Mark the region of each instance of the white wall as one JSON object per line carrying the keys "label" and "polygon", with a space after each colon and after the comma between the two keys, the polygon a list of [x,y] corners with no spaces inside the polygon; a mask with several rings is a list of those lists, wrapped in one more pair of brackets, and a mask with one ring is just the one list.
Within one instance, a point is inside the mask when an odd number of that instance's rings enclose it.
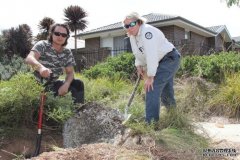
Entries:
{"label": "white wall", "polygon": [[106,37],[102,38],[102,36],[100,42],[100,47],[109,47],[113,48],[113,37]]}
{"label": "white wall", "polygon": [[[72,37],[71,36],[68,40],[68,43],[66,47],[71,49],[75,49],[75,39]],[[77,39],[77,48],[84,48],[85,46],[85,42],[86,41],[82,40]]]}
{"label": "white wall", "polygon": [[[114,45],[113,44],[113,37],[103,37],[105,38],[101,37],[100,44],[101,42],[100,47],[111,47],[113,50]],[[113,53],[110,54],[113,56]]]}

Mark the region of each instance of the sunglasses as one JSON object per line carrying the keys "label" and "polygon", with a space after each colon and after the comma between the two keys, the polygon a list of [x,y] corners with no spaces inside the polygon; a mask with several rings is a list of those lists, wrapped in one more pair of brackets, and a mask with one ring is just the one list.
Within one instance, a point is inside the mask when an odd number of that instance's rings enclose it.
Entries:
{"label": "sunglasses", "polygon": [[129,24],[126,24],[125,23],[124,28],[128,29],[128,28],[136,26],[137,22],[138,21],[134,21]]}
{"label": "sunglasses", "polygon": [[68,37],[69,36],[65,33],[58,32],[54,32],[55,37],[56,36],[60,36],[60,35],[64,38]]}

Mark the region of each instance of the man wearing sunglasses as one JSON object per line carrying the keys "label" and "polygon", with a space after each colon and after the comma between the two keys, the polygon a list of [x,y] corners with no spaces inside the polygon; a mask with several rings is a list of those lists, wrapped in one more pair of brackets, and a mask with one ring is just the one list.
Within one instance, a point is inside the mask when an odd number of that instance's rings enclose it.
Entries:
{"label": "man wearing sunglasses", "polygon": [[174,45],[167,40],[164,35],[159,29],[148,24],[146,24],[146,20],[144,17],[140,17],[138,13],[132,12],[125,17],[123,24],[127,34],[130,39],[132,50],[135,57],[135,65],[137,68],[138,75],[140,75],[144,80],[144,88],[146,92],[146,102],[145,113],[146,111],[145,121],[148,123],[155,122],[159,121],[160,107],[160,102],[162,102],[167,109],[174,108],[176,104],[174,96],[173,81],[174,76],[177,71],[179,67],[180,61],[180,53],[175,49]]}
{"label": "man wearing sunglasses", "polygon": [[[27,64],[31,65],[35,69],[34,74],[36,78],[39,82],[44,83],[43,81],[48,82],[48,86],[46,86],[46,90],[54,92],[55,96],[62,96],[71,91],[73,99],[75,103],[84,103],[84,85],[82,81],[78,79],[74,79],[74,70],[73,66],[76,65],[73,55],[70,49],[64,48],[66,47],[70,32],[68,26],[64,24],[60,24],[56,23],[58,24],[53,24],[50,28],[48,37],[48,41],[43,40],[36,43],[33,47],[28,55],[25,60]],[[64,72],[66,76],[64,81],[58,79]],[[50,79],[50,84],[49,82]]]}

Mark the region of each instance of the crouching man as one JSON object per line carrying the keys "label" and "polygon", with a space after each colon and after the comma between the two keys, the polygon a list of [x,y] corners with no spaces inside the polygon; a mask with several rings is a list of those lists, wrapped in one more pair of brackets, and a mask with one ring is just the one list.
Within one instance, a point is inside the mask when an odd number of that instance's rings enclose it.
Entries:
{"label": "crouching man", "polygon": [[[82,81],[78,79],[74,79],[74,65],[76,65],[73,55],[70,49],[67,49],[66,47],[70,32],[68,26],[64,24],[57,24],[52,25],[49,31],[48,40],[46,41],[43,40],[36,43],[33,47],[30,52],[26,57],[25,62],[30,65],[35,69],[34,74],[36,78],[39,82],[48,82],[48,85],[45,87],[49,89],[47,90],[53,92],[55,96],[62,96],[66,94],[70,91],[72,94],[73,99],[75,103],[84,103],[84,85]],[[62,76],[64,72],[66,76],[64,81],[58,79],[61,74]]]}

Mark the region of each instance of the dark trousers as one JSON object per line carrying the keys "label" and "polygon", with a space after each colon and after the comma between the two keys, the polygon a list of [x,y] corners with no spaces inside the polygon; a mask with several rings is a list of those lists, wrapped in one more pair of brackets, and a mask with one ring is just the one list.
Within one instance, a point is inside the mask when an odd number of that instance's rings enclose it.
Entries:
{"label": "dark trousers", "polygon": [[160,107],[160,99],[167,109],[170,109],[170,107],[174,107],[177,105],[176,104],[174,96],[174,92],[173,83],[174,77],[179,67],[180,63],[180,55],[176,49],[173,49],[173,50],[163,57],[163,58],[159,63],[156,74],[154,78],[153,87],[155,89],[148,92],[146,92],[146,119],[145,119],[147,123],[151,123],[151,121],[155,121],[155,122],[159,121]]}
{"label": "dark trousers", "polygon": [[[84,103],[84,84],[81,80],[77,79],[74,79],[71,83],[68,91],[70,91],[72,95],[74,102],[75,103]],[[58,90],[64,83],[64,81],[58,80],[56,81],[51,85],[53,86],[48,89],[53,92],[54,92],[54,96],[58,96]]]}

